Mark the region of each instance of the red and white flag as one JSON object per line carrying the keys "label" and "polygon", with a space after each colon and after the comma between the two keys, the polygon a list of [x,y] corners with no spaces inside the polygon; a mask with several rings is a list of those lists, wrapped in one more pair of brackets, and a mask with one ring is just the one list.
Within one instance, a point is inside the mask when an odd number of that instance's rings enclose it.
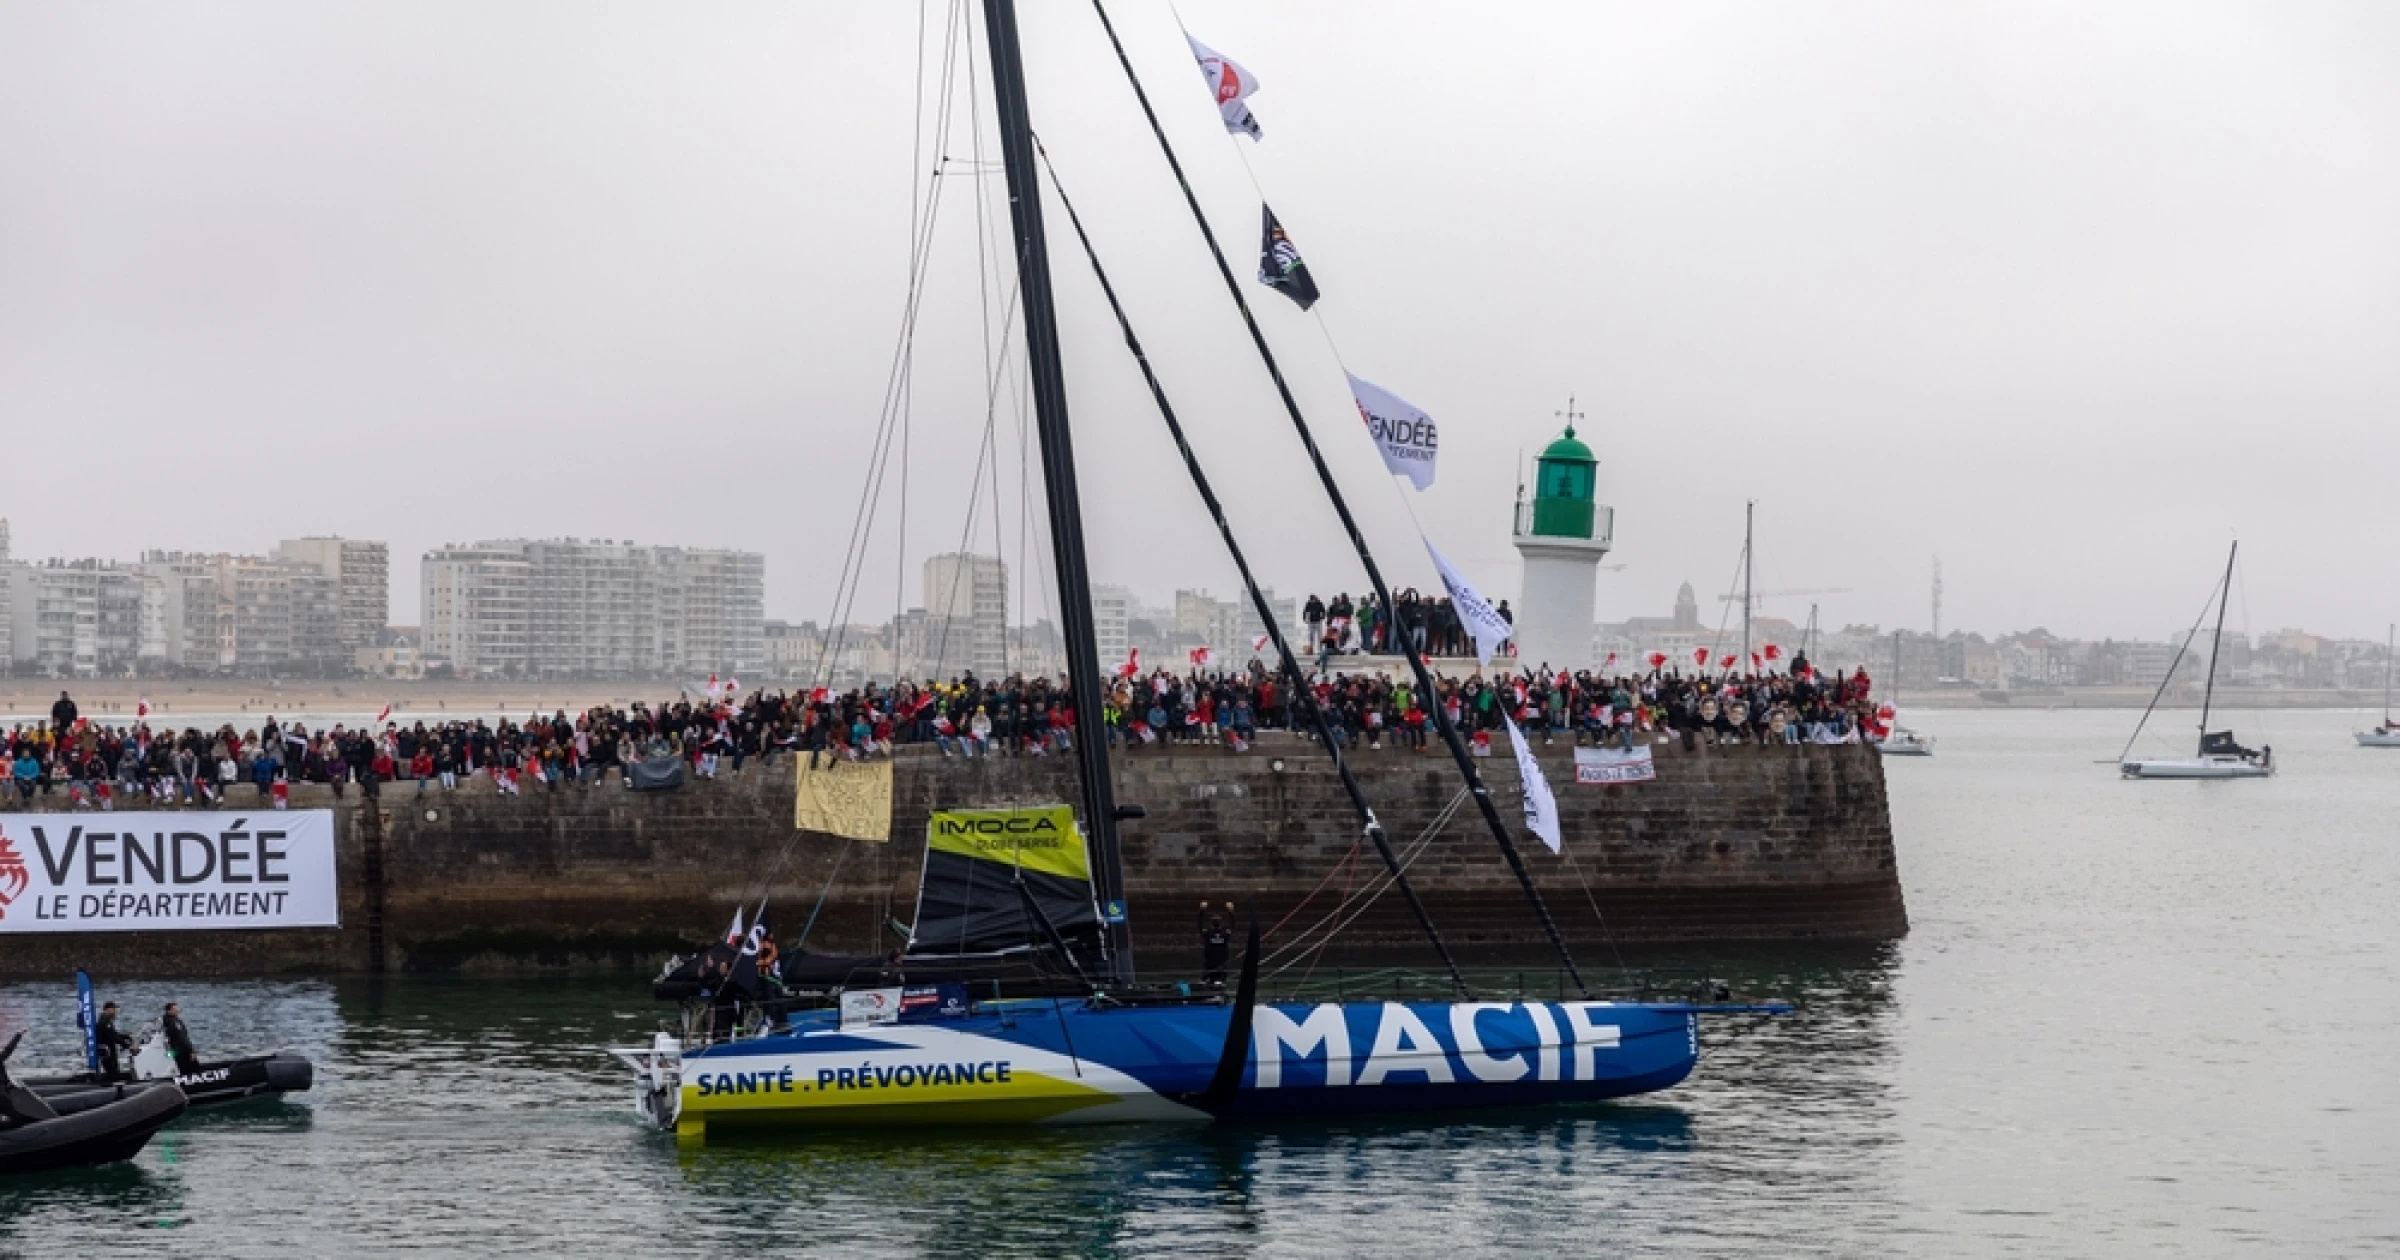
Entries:
{"label": "red and white flag", "polygon": [[740,689],[738,677],[728,676],[723,689],[725,696],[730,699],[739,695]]}
{"label": "red and white flag", "polygon": [[1214,97],[1228,134],[1246,134],[1255,141],[1261,138],[1262,130],[1243,101],[1260,87],[1257,78],[1243,67],[1187,36],[1187,40]]}
{"label": "red and white flag", "polygon": [[1730,670],[1735,663],[1736,659],[1735,655],[1731,653],[1726,653],[1721,658],[1719,664],[1722,669]]}
{"label": "red and white flag", "polygon": [[1205,670],[1212,667],[1214,662],[1214,654],[1210,647],[1204,645],[1191,650],[1189,655],[1192,666],[1196,669]]}
{"label": "red and white flag", "polygon": [[1138,647],[1129,648],[1127,659],[1116,669],[1117,676],[1121,678],[1131,678],[1136,676],[1140,673],[1139,654]]}
{"label": "red and white flag", "polygon": [[1709,650],[1705,647],[1695,647],[1693,654],[1695,666],[1704,667],[1708,664]]}
{"label": "red and white flag", "polygon": [[1606,656],[1603,664],[1604,668],[1608,667],[1612,667],[1618,662],[1618,655],[1613,652],[1609,652]]}
{"label": "red and white flag", "polygon": [[1265,650],[1270,640],[1270,634],[1262,633],[1252,637],[1251,644],[1254,653],[1260,653]]}
{"label": "red and white flag", "polygon": [[389,718],[393,711],[394,705],[387,701],[382,708],[375,720],[376,723],[383,723]]}
{"label": "red and white flag", "polygon": [[1648,656],[1648,661],[1653,670],[1663,669],[1669,659],[1665,653],[1654,651]]}
{"label": "red and white flag", "polygon": [[820,705],[829,703],[830,699],[829,689],[825,687],[816,687],[811,690],[808,696],[808,703],[812,705]]}
{"label": "red and white flag", "polygon": [[1782,651],[1778,644],[1770,643],[1764,646],[1764,656],[1766,660],[1771,662],[1781,660]]}
{"label": "red and white flag", "polygon": [[720,684],[716,675],[712,672],[709,676],[706,683],[706,696],[713,701],[720,693]]}
{"label": "red and white flag", "polygon": [[150,704],[146,697],[142,697],[137,700],[137,718],[146,718],[150,711]]}

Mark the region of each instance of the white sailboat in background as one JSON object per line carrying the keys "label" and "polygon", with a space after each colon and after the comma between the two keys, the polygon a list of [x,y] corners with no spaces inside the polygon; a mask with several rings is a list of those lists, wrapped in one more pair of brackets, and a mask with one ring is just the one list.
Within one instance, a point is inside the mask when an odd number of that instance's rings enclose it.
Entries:
{"label": "white sailboat in background", "polygon": [[2371,747],[2400,748],[2400,723],[2395,723],[2391,714],[2394,632],[2393,628],[2387,628],[2386,680],[2384,691],[2383,718],[2380,724],[2371,730],[2355,732],[2355,737],[2360,746]]}
{"label": "white sailboat in background", "polygon": [[[2120,766],[2122,777],[2149,779],[2222,779],[2264,777],[2273,773],[2271,746],[2254,751],[2237,744],[2231,731],[2209,732],[2209,717],[2213,701],[2214,677],[2221,654],[2222,631],[2238,547],[2237,540],[2229,551],[2227,570],[2217,593],[2217,612],[2199,727],[2200,737],[2197,756],[2176,758],[2136,759],[2120,754]],[[2172,663],[2132,739],[2138,739],[2143,725],[2172,680],[2175,668]],[[2179,663],[2185,651],[2179,650],[2175,663]]]}
{"label": "white sailboat in background", "polygon": [[1892,675],[1891,698],[1892,714],[1890,734],[1879,745],[1884,756],[1932,756],[1934,751],[1934,738],[1917,732],[1899,722],[1897,704],[1901,666],[1901,631],[1894,631],[1894,665]]}

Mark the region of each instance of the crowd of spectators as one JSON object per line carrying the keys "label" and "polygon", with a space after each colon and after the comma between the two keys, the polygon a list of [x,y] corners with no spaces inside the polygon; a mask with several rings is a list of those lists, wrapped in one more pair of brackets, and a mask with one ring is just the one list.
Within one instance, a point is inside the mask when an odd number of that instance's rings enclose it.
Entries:
{"label": "crowd of spectators", "polygon": [[[480,774],[503,792],[597,785],[637,760],[674,759],[700,780],[782,755],[850,759],[888,754],[900,744],[933,744],[944,756],[1049,755],[1073,750],[1075,702],[1064,682],[1043,677],[980,679],[969,673],[945,683],[882,685],[643,703],[512,719],[409,720],[315,730],[270,716],[255,729],[116,725],[84,720],[64,693],[47,723],[20,724],[4,736],[11,783],[20,799],[63,793],[76,805],[152,802],[212,803],[242,796],[281,804],[292,782],[377,794],[395,783],[415,792],[449,790]],[[1866,673],[1824,677],[1797,658],[1788,670],[1750,675],[1502,672],[1438,678],[1434,696],[1380,673],[1318,672],[1307,686],[1343,745],[1423,751],[1437,734],[1436,709],[1482,745],[1510,718],[1534,738],[1631,747],[1636,740],[1736,742],[1847,742],[1884,733]],[[1214,744],[1247,751],[1260,731],[1291,730],[1315,739],[1317,725],[1285,682],[1254,662],[1247,670],[1116,677],[1100,700],[1111,745]]]}
{"label": "crowd of spectators", "polygon": [[[1463,656],[1473,652],[1471,638],[1449,599],[1425,597],[1413,586],[1394,593],[1392,607],[1387,610],[1372,592],[1355,600],[1344,592],[1328,601],[1312,593],[1301,609],[1306,633],[1304,641],[1293,645],[1295,653],[1314,653],[1321,663],[1336,655],[1402,653],[1402,645],[1396,636],[1405,632],[1421,654],[1433,656]],[[1513,625],[1513,612],[1504,598],[1494,610]]]}

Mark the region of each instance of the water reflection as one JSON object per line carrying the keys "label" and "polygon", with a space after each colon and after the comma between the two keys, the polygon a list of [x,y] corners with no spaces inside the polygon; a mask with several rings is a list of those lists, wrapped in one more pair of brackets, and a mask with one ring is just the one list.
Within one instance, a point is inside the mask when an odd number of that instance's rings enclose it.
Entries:
{"label": "water reflection", "polygon": [[[837,1251],[880,1248],[974,1254],[1009,1251],[1051,1254],[1099,1254],[1164,1246],[1176,1237],[1244,1235],[1265,1229],[1266,1218],[1337,1214],[1356,1198],[1412,1182],[1417,1197],[1447,1198],[1471,1192],[1461,1187],[1664,1176],[1659,1156],[1688,1156],[1696,1149],[1696,1126],[1679,1106],[1644,1104],[1338,1124],[1251,1123],[1002,1133],[987,1131],[831,1134],[803,1139],[713,1139],[705,1146],[656,1139],[658,1158],[673,1161],[682,1193],[674,1199],[685,1231],[713,1236],[798,1237]],[[1535,1196],[1491,1196],[1501,1223],[1531,1230],[1549,1209]]]}
{"label": "water reflection", "polygon": [[161,1172],[131,1162],[101,1168],[60,1170],[0,1178],[0,1254],[23,1255],[54,1253],[61,1250],[58,1232],[63,1222],[101,1218],[132,1227],[174,1227],[183,1217],[183,1186],[172,1170]]}

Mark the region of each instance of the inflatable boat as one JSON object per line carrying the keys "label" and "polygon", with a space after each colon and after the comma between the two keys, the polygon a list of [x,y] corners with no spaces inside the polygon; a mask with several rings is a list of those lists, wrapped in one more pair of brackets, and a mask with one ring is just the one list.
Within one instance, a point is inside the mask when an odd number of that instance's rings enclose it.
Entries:
{"label": "inflatable boat", "polygon": [[112,1163],[133,1157],[159,1129],[182,1115],[189,1105],[184,1093],[172,1082],[146,1082],[64,1089],[41,1093],[10,1078],[4,1062],[18,1042],[14,1038],[0,1055],[0,1175]]}
{"label": "inflatable boat", "polygon": [[[284,1050],[221,1061],[203,1061],[196,1072],[179,1073],[161,1032],[153,1031],[146,1036],[133,1057],[133,1076],[136,1083],[173,1082],[188,1099],[191,1108],[204,1109],[252,1101],[274,1099],[288,1093],[308,1090],[313,1084],[313,1065],[306,1057]],[[47,1098],[95,1088],[108,1083],[93,1073],[29,1080],[33,1092]]]}

